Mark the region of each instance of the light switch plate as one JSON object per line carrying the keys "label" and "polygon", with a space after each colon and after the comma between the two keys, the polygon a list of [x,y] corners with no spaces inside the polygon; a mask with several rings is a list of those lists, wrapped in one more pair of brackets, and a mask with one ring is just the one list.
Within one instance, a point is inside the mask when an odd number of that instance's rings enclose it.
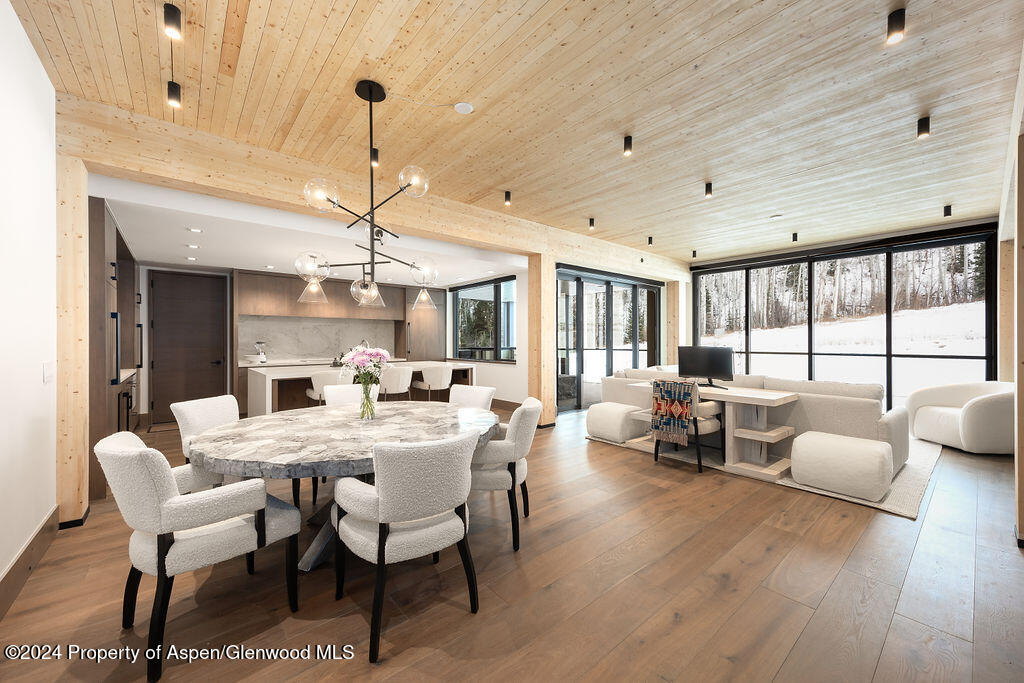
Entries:
{"label": "light switch plate", "polygon": [[43,361],[43,384],[49,384],[53,382],[56,376],[57,364],[55,360],[51,360],[47,361]]}

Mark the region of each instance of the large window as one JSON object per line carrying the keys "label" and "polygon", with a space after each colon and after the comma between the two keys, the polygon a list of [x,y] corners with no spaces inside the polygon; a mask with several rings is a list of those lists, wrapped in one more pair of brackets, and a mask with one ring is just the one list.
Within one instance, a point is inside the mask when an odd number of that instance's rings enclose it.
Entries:
{"label": "large window", "polygon": [[474,360],[515,361],[515,306],[516,290],[515,276],[500,279],[453,289],[454,330],[453,339],[456,358]]}
{"label": "large window", "polygon": [[994,378],[995,371],[993,277],[995,227],[987,225],[917,240],[903,239],[775,259],[702,272],[695,268],[694,335],[697,344],[734,347],[738,372],[790,378],[883,384],[889,405],[902,405],[910,392],[923,386]]}
{"label": "large window", "polygon": [[556,393],[558,406],[561,410],[583,408],[601,400],[601,379],[618,370],[654,365],[659,362],[659,329],[658,320],[660,283],[559,266],[556,307],[558,372]]}

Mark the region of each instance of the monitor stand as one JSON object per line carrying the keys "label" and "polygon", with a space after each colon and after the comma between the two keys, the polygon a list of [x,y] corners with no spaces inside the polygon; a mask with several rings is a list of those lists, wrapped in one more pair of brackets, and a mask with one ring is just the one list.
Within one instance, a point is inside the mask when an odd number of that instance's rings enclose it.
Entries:
{"label": "monitor stand", "polygon": [[710,387],[722,390],[727,390],[730,388],[722,385],[715,384],[712,378],[707,378],[707,383],[699,383],[699,386],[703,386]]}

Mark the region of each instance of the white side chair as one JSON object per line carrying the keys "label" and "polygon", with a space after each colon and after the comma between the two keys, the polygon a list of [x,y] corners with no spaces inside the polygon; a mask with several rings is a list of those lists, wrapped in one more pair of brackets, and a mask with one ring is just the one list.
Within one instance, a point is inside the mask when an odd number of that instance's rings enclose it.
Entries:
{"label": "white side chair", "polygon": [[325,385],[338,385],[351,384],[354,379],[354,374],[351,370],[345,369],[333,369],[312,373],[310,377],[313,387],[305,390],[308,398],[315,401],[319,404],[323,404],[324,402],[322,391]]}
{"label": "white side chair", "polygon": [[[251,479],[196,493],[185,493],[177,482],[189,476],[183,467],[171,468],[161,452],[148,448],[134,433],[122,432],[104,438],[95,445],[95,452],[124,520],[133,530],[129,543],[130,568],[124,592],[122,628],[133,628],[137,593],[142,573],[156,576],[157,583],[149,629],[148,647],[151,652],[161,652],[169,600],[175,576],[245,554],[250,575],[254,570],[254,551],[286,537],[286,580],[290,610],[297,611],[298,535],[301,521],[298,509],[266,494],[266,483],[260,479]],[[162,674],[162,655],[147,659],[148,679],[153,682]]]}
{"label": "white side chair", "polygon": [[340,478],[336,484],[332,519],[337,531],[335,545],[336,600],[343,596],[346,552],[350,551],[365,561],[376,564],[376,577],[371,620],[369,660],[374,663],[378,660],[380,633],[387,565],[433,554],[436,564],[439,551],[453,545],[458,545],[468,584],[471,613],[478,612],[478,597],[475,571],[466,536],[468,529],[466,504],[471,484],[470,464],[480,435],[476,431],[449,439],[417,443],[381,443],[373,446],[374,484],[370,485],[354,478]]}
{"label": "white side chair", "polygon": [[392,365],[385,368],[382,372],[380,378],[380,393],[384,395],[386,400],[387,396],[394,394],[409,394],[411,399],[412,368],[398,365]]}
{"label": "white side chair", "polygon": [[991,381],[930,387],[911,392],[906,402],[911,434],[916,437],[972,453],[1013,454],[1014,404],[1013,383]]}
{"label": "white side chair", "polygon": [[210,472],[191,461],[190,445],[193,439],[201,433],[214,427],[239,421],[239,410],[237,400],[231,394],[215,397],[172,403],[170,408],[178,425],[185,461],[193,479],[182,489],[183,480],[176,479],[182,492],[195,492],[221,484],[224,480],[223,475]]}
{"label": "white side chair", "polygon": [[519,550],[519,522],[515,486],[520,486],[523,499],[523,517],[529,517],[529,501],[526,483],[527,471],[527,458],[541,415],[542,403],[534,397],[528,397],[513,413],[508,424],[499,424],[498,434],[474,455],[472,470],[472,489],[490,491],[503,490],[507,491],[512,529],[513,546],[514,552]]}
{"label": "white side chair", "polygon": [[486,410],[490,410],[492,402],[496,389],[491,387],[457,384],[450,386],[449,399],[449,403],[462,407],[475,408]]}
{"label": "white side chair", "polygon": [[451,364],[445,363],[438,363],[438,364],[425,367],[421,370],[423,380],[412,381],[412,387],[427,391],[427,400],[431,400],[431,392],[448,389],[451,385],[453,368]]}
{"label": "white side chair", "polygon": [[[351,404],[359,404],[362,400],[362,386],[358,384],[347,384],[343,385],[327,385],[323,387],[323,394],[325,402],[327,406],[335,406]],[[380,387],[379,383],[371,386],[371,397],[375,402],[379,395]]]}

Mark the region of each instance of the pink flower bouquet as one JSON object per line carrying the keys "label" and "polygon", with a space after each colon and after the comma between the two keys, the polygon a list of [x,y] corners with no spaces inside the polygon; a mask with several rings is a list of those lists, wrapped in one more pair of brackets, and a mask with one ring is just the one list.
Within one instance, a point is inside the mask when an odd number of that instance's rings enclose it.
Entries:
{"label": "pink flower bouquet", "polygon": [[342,366],[353,371],[355,381],[361,384],[363,389],[363,396],[360,415],[361,419],[373,419],[375,411],[374,405],[370,393],[372,385],[378,384],[381,372],[387,367],[390,356],[389,352],[380,348],[370,348],[363,346],[356,346],[342,357]]}

